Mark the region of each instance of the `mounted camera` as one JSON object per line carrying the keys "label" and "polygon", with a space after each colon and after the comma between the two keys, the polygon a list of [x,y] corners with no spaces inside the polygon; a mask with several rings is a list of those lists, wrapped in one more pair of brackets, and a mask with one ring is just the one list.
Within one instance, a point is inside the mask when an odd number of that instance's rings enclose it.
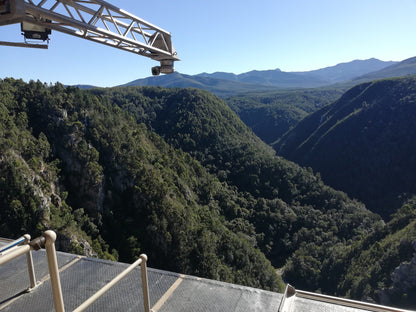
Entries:
{"label": "mounted camera", "polygon": [[156,76],[160,74],[161,73],[166,74],[170,74],[174,72],[174,61],[172,60],[161,60],[160,62],[160,66],[158,66],[152,67],[152,75]]}

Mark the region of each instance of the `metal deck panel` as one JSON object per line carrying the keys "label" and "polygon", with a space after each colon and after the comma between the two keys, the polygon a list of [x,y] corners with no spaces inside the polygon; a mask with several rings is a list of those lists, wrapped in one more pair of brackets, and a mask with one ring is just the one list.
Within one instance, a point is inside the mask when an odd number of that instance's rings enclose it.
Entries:
{"label": "metal deck panel", "polygon": [[313,300],[297,297],[293,302],[290,309],[290,312],[300,312],[304,311],[313,312],[331,312],[335,311],[340,312],[364,312],[369,310],[360,309],[339,305],[337,305],[320,301]]}
{"label": "metal deck panel", "polygon": [[[150,305],[155,312],[212,312],[239,312],[258,311],[265,312],[278,310],[283,294],[190,276],[148,268],[148,279],[150,299]],[[22,292],[30,285],[27,270],[26,256],[22,256],[0,267],[0,307],[7,303],[0,312],[18,312],[22,311],[41,312],[54,311],[51,287],[48,272],[46,254],[44,250],[32,252],[37,280],[45,280],[42,284],[31,292],[27,293]],[[73,310],[127,267],[127,264],[77,256],[58,251],[57,256],[61,271],[60,275],[65,306],[67,311]],[[144,311],[140,269],[136,268],[85,311],[103,312],[112,311]],[[284,312],[324,312],[328,311],[347,312],[369,311],[307,298],[299,297],[295,295],[285,299],[292,302]]]}
{"label": "metal deck panel", "polygon": [[158,312],[194,311],[192,312],[223,311],[237,312],[260,311],[264,312],[271,311],[277,311],[282,295],[277,293],[270,292],[253,288],[241,286],[210,280],[197,278],[189,276],[184,276],[182,281],[172,294],[166,301]]}
{"label": "metal deck panel", "polygon": [[[149,268],[148,277],[151,308],[159,304],[158,312],[173,311],[231,311],[235,312],[254,311],[276,311],[282,295],[257,289],[188,276]],[[69,311],[73,310],[128,266],[128,264],[119,263],[91,258],[80,258],[74,255],[58,252],[57,256],[60,269],[70,262],[72,264],[64,269],[60,275],[65,307]],[[54,311],[50,280],[48,279],[30,293],[21,294],[29,285],[25,255],[0,267],[0,298],[3,303],[12,297],[16,296],[13,302],[1,309],[2,312],[23,311],[39,312]],[[87,311],[143,311],[142,291],[140,269],[136,268],[131,273],[91,306]],[[46,255],[44,249],[33,253],[35,269],[37,280],[44,279],[48,274]],[[175,281],[178,286],[173,287]]]}
{"label": "metal deck panel", "polygon": [[[60,273],[61,283],[65,307],[66,310],[70,311],[74,309],[105,285],[118,274],[122,272],[128,265],[121,263],[102,260],[91,258],[82,258]],[[92,305],[87,311],[144,311],[143,304],[140,268],[137,268],[127,276]],[[50,280],[48,280],[31,292],[21,296],[11,304],[0,311],[28,311],[37,312],[54,311]],[[163,274],[161,271],[149,269],[148,274],[151,306],[167,291],[177,278],[176,274]],[[16,267],[20,266],[21,273],[15,280],[28,279],[26,263],[19,262],[15,264]],[[64,262],[67,254],[57,253],[58,262]],[[47,271],[46,253],[40,250],[39,254],[43,254],[43,261]],[[78,256],[71,255],[73,261]],[[16,261],[11,261],[11,265]],[[35,271],[39,270],[36,266]],[[2,284],[1,289],[4,288]]]}
{"label": "metal deck panel", "polygon": [[[18,295],[26,290],[30,285],[26,256],[27,255],[23,255],[1,266],[0,267],[0,306],[9,299]],[[46,260],[46,254],[44,250],[37,251],[33,251],[32,254],[36,277],[36,280],[39,281],[45,278],[49,274],[47,261]],[[67,264],[77,257],[77,256],[70,254],[58,252],[57,254],[58,262],[58,266],[61,267]]]}

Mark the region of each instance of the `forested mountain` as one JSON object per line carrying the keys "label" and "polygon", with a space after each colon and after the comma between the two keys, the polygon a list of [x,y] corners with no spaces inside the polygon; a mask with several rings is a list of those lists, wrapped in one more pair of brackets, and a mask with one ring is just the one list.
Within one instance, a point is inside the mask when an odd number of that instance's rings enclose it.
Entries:
{"label": "forested mountain", "polygon": [[396,64],[393,64],[377,71],[368,73],[364,75],[357,77],[351,81],[356,84],[360,82],[370,81],[380,79],[398,77],[412,75],[416,75],[416,56],[402,61]]}
{"label": "forested mountain", "polygon": [[[17,236],[27,231],[34,235],[49,227],[59,233],[59,247],[76,252],[95,252],[101,257],[130,261],[141,252],[149,254],[150,266],[267,289],[282,290],[282,284],[274,269],[283,267],[285,280],[300,288],[312,290],[321,289],[330,294],[342,294],[360,299],[370,296],[375,300],[381,300],[377,289],[398,288],[388,277],[399,264],[411,259],[412,239],[400,241],[400,249],[391,249],[395,257],[384,272],[375,272],[370,282],[379,282],[373,292],[353,286],[366,277],[366,272],[357,272],[349,264],[380,238],[386,238],[382,245],[394,240],[398,232],[407,229],[414,207],[411,202],[403,210],[406,222],[399,216],[394,226],[385,225],[377,215],[368,211],[364,205],[325,185],[318,175],[280,157],[276,157],[273,150],[254,135],[222,100],[207,92],[195,89],[167,89],[156,87],[136,87],[84,90],[76,88],[7,79],[0,82],[0,236]],[[405,290],[395,290],[393,295],[386,290],[384,294],[387,299],[399,298],[398,304],[407,303],[400,297]],[[351,285],[341,284],[347,274],[351,277]]]}
{"label": "forested mountain", "polygon": [[383,80],[361,84],[349,90],[337,101],[321,109],[302,120],[295,128],[284,136],[275,146],[281,155],[302,165],[311,167],[316,171],[320,172],[324,181],[337,189],[343,190],[351,196],[364,202],[370,210],[379,213],[386,219],[401,206],[404,200],[416,192],[416,179],[414,175],[416,164],[414,154],[416,150],[416,128],[414,124],[416,117],[416,77]]}
{"label": "forested mountain", "polygon": [[298,122],[311,113],[328,104],[332,103],[343,94],[344,88],[331,88],[303,89],[282,91],[249,93],[231,97],[225,99],[226,102],[241,119],[244,123],[252,129],[255,134],[265,142],[270,144],[279,139],[282,135],[295,126]]}
{"label": "forested mountain", "polygon": [[[416,74],[416,58],[411,58],[400,62],[382,62],[375,59],[371,59],[364,61],[355,61],[348,63],[339,64],[335,66],[314,71],[306,72],[310,75],[329,80],[337,84],[330,87],[288,90],[253,92],[248,92],[226,98],[225,99],[230,106],[249,127],[265,142],[271,144],[280,139],[283,134],[293,127],[301,120],[309,114],[326,105],[335,101],[347,90],[356,84],[383,78],[389,78]],[[214,73],[208,77],[221,77],[225,78],[224,73]],[[367,74],[357,77],[359,72],[367,72]],[[228,76],[228,79],[233,79],[233,76]],[[374,71],[377,67],[382,69]]]}
{"label": "forested mountain", "polygon": [[218,96],[225,97],[240,93],[260,91],[266,91],[276,89],[272,86],[262,85],[258,83],[248,83],[235,81],[227,79],[221,79],[196,75],[188,75],[175,72],[176,73],[160,76],[154,76],[135,80],[125,84],[122,86],[152,86],[175,87],[187,88],[188,87],[198,88],[212,92]]}
{"label": "forested mountain", "polygon": [[[392,215],[392,219],[384,226],[377,225],[380,227],[361,240],[353,243],[345,248],[332,248],[331,252],[322,265],[313,272],[323,277],[320,283],[320,290],[324,293],[333,293],[339,296],[354,298],[360,298],[366,301],[370,299],[382,304],[392,306],[398,306],[414,310],[416,305],[416,203],[415,197],[404,204],[397,212]],[[309,259],[317,252],[310,248],[307,253],[303,250],[294,254],[286,264],[284,278],[289,280],[294,277],[299,277],[298,267],[309,265],[304,263],[305,259]],[[311,275],[304,275],[304,278],[307,282]],[[303,287],[301,282],[299,287]]]}
{"label": "forested mountain", "polygon": [[1,148],[0,165],[0,236],[16,237],[25,232],[38,236],[42,230],[50,228],[58,232],[58,246],[65,250],[81,252],[92,247],[99,256],[130,261],[142,252],[147,252],[152,266],[212,278],[269,289],[281,290],[281,284],[270,263],[256,247],[255,234],[252,225],[227,222],[222,215],[228,193],[232,194],[236,192],[221,183],[189,155],[166,144],[162,138],[141,124],[137,124],[133,118],[112,103],[75,88],[65,88],[61,85],[48,86],[38,82],[25,83],[8,79],[0,83]]}
{"label": "forested mountain", "polygon": [[[158,85],[170,87],[193,87],[207,90],[222,97],[245,123],[266,143],[271,144],[277,140],[286,132],[293,127],[306,116],[325,105],[333,102],[341,96],[346,90],[360,82],[368,81],[376,79],[407,75],[416,73],[415,59],[413,58],[399,62],[384,62],[373,58],[362,61],[358,60],[308,72],[285,73],[278,70],[270,71],[254,71],[238,75],[230,73],[218,72],[211,74],[205,73],[193,76],[176,73],[170,76],[156,77],[151,77],[134,81],[126,85]],[[329,85],[335,83],[332,87],[301,89],[293,89],[294,86],[308,87],[320,85]],[[280,88],[291,86],[293,90],[277,90],[270,85],[275,85]],[[278,80],[285,76],[289,84],[289,86]],[[299,80],[296,75],[304,77]]]}
{"label": "forested mountain", "polygon": [[[175,87],[192,87],[207,90],[223,98],[243,121],[247,125],[265,142],[270,144],[276,141],[286,132],[297,124],[300,120],[321,107],[334,101],[351,86],[355,84],[354,79],[362,78],[368,80],[364,74],[386,70],[386,75],[395,74],[390,68],[400,68],[400,74],[413,68],[400,63],[394,62],[384,62],[373,58],[366,60],[357,60],[307,72],[283,72],[279,70],[259,71],[253,71],[237,75],[232,73],[218,72],[211,74],[204,73],[196,75],[188,75],[177,73],[169,75],[139,79],[128,83],[122,86],[152,86]],[[330,85],[338,82],[337,86],[322,88],[316,88],[317,86]],[[292,88],[287,91],[281,88]],[[298,89],[307,87],[311,89]]]}
{"label": "forested mountain", "polygon": [[385,62],[373,58],[366,60],[357,60],[321,69],[302,72],[285,72],[278,69],[272,70],[256,70],[244,73],[238,75],[230,73],[218,72],[211,74],[204,73],[195,75],[187,75],[179,73],[175,73],[170,75],[144,78],[135,80],[125,84],[122,86],[151,86],[174,87],[192,87],[207,90],[223,98],[242,93],[265,91],[280,89],[309,88],[313,88],[331,85],[335,83],[345,82],[368,73],[380,70],[397,62]]}

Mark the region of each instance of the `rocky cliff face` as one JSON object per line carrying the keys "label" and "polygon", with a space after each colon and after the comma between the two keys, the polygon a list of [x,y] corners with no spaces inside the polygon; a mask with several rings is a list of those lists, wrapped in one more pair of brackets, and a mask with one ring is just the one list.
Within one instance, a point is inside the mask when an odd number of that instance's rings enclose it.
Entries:
{"label": "rocky cliff face", "polygon": [[[394,271],[391,278],[392,278],[393,286],[387,289],[382,290],[379,294],[380,300],[382,304],[390,305],[399,299],[408,301],[410,305],[414,301],[416,301],[416,239],[412,244],[415,251],[414,255],[410,262],[405,262],[400,264]],[[404,294],[400,296],[403,298],[397,298],[397,294]]]}
{"label": "rocky cliff face", "polygon": [[69,251],[89,257],[97,257],[97,253],[93,249],[91,245],[87,240],[82,237],[79,237],[73,233],[65,231],[58,234],[56,244],[56,248],[59,250]]}

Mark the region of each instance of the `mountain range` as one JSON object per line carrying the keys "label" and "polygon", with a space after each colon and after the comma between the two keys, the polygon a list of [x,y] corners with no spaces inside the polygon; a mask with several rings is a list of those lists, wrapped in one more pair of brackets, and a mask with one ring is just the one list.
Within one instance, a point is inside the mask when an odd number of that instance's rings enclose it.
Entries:
{"label": "mountain range", "polygon": [[370,72],[362,76],[356,78],[352,80],[355,84],[359,82],[371,81],[374,80],[388,78],[405,76],[412,75],[416,75],[416,57],[412,57],[403,61],[389,66],[374,72]]}
{"label": "mountain range", "polygon": [[336,83],[346,81],[371,72],[377,71],[389,66],[398,64],[392,61],[387,62],[372,58],[365,60],[355,60],[350,62],[342,63],[333,66],[315,70],[298,72],[284,72],[279,69],[259,71],[255,70],[237,75],[223,72],[218,72],[211,74],[203,73],[195,76],[200,77],[208,77],[236,81],[241,82],[292,88],[297,87],[317,87]]}
{"label": "mountain range", "polygon": [[255,70],[237,75],[232,73],[220,72],[216,72],[211,74],[205,73],[194,75],[188,75],[176,72],[173,74],[162,76],[149,77],[132,81],[121,86],[146,86],[179,87],[193,87],[207,90],[221,97],[225,97],[241,93],[276,90],[276,89],[313,88],[331,85],[349,81],[373,72],[377,72],[384,69],[398,64],[397,62],[390,61],[386,62],[373,58],[365,60],[356,60],[316,70],[300,72],[284,72],[279,69],[259,71]]}

